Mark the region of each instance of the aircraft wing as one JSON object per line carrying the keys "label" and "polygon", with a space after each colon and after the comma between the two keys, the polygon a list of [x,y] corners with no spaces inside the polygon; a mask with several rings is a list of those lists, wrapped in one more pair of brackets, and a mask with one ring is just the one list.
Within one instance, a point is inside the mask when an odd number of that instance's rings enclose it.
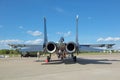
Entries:
{"label": "aircraft wing", "polygon": [[25,47],[25,44],[7,44],[13,48],[24,47]]}
{"label": "aircraft wing", "polygon": [[7,44],[12,48],[19,49],[21,51],[43,51],[43,45],[38,45],[26,44]]}
{"label": "aircraft wing", "polygon": [[105,47],[110,48],[116,44],[82,44],[84,45],[79,45],[81,48],[81,46],[86,47]]}

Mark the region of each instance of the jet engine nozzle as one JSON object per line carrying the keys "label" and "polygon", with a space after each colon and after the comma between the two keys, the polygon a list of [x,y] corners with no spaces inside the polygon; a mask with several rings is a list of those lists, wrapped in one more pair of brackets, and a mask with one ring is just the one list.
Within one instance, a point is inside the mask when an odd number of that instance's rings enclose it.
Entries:
{"label": "jet engine nozzle", "polygon": [[76,51],[76,44],[74,42],[70,42],[69,43],[68,42],[66,46],[66,50],[68,53],[72,53]]}
{"label": "jet engine nozzle", "polygon": [[52,53],[54,53],[55,52],[57,47],[55,43],[53,42],[49,42],[46,44],[46,48],[47,52]]}

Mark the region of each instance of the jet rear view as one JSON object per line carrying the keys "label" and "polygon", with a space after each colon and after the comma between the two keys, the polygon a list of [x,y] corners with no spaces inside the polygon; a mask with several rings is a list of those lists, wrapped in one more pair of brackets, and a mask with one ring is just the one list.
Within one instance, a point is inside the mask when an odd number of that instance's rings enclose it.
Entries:
{"label": "jet rear view", "polygon": [[64,39],[65,38],[61,37],[58,43],[56,43],[52,41],[48,41],[47,34],[46,22],[46,18],[44,16],[44,41],[43,45],[44,51],[49,53],[49,56],[47,56],[47,61],[49,62],[51,58],[51,54],[54,53],[56,53],[59,59],[60,57],[62,61],[65,57],[66,59],[66,55],[71,55],[72,58],[75,63],[76,61],[76,56],[74,56],[74,54],[77,50],[78,52],[78,45],[79,47],[78,38],[78,15],[76,18],[76,42],[70,41],[72,42],[64,43]]}

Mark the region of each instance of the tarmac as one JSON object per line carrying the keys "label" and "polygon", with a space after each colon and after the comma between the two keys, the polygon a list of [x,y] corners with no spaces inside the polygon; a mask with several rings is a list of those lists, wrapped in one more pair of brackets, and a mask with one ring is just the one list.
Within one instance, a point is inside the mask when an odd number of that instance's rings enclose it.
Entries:
{"label": "tarmac", "polygon": [[77,58],[77,62],[75,63],[71,60],[73,59],[67,59],[63,61],[57,60],[56,56],[52,56],[52,59],[50,63],[46,63],[45,61],[46,57],[42,57],[39,59],[35,58],[19,58],[21,57],[0,58],[0,80],[120,80],[120,53],[118,53],[116,54],[97,55],[78,55]]}

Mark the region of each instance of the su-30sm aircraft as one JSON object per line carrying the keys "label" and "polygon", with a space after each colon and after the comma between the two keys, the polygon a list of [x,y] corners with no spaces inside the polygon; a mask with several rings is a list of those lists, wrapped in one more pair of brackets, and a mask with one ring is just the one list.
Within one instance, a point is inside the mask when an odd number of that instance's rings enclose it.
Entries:
{"label": "su-30sm aircraft", "polygon": [[[76,36],[75,41],[73,41],[66,43],[65,44],[64,39],[62,36],[60,39],[58,42],[59,43],[56,43],[52,41],[48,41],[47,32],[46,23],[46,19],[44,16],[44,41],[43,45],[37,45],[21,44],[8,44],[13,48],[17,48],[23,53],[20,55],[24,55],[24,56],[29,52],[34,51],[38,52],[36,51],[42,51],[46,53],[47,51],[49,54],[49,56],[47,56],[47,61],[49,62],[51,58],[51,54],[56,53],[59,59],[60,58],[62,60],[66,58],[67,56],[65,55],[70,55],[70,57],[74,60],[72,61],[76,62],[76,58],[77,59],[75,55],[74,56],[75,51],[77,53],[81,50],[86,48],[86,50],[90,50],[92,47],[92,50],[94,46],[95,47],[103,47],[110,48],[114,45],[116,44],[94,44],[90,45],[92,44],[88,45],[87,44],[83,45],[79,45],[78,40],[78,14],[76,17]],[[25,46],[25,49],[22,49],[22,47],[24,48]],[[96,49],[94,48],[94,49],[95,51]],[[37,50],[32,50],[35,49]]]}

